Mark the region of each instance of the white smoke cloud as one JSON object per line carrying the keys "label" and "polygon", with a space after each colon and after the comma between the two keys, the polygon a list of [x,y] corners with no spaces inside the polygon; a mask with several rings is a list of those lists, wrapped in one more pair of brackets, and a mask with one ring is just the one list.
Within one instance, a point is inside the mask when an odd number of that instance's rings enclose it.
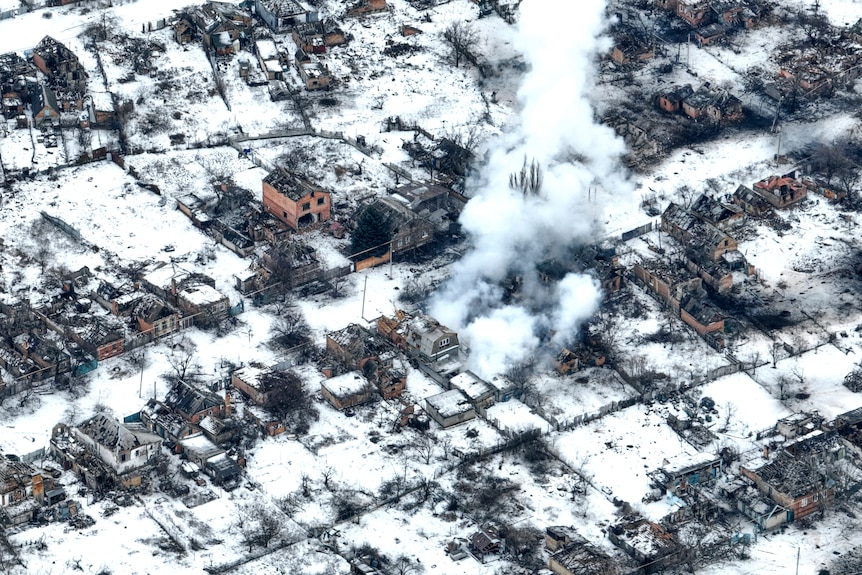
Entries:
{"label": "white smoke cloud", "polygon": [[[569,341],[582,321],[592,315],[600,300],[599,285],[589,276],[569,275],[555,288],[544,287],[536,280],[535,265],[551,255],[562,254],[566,247],[594,239],[601,206],[589,200],[589,190],[600,183],[604,194],[629,188],[619,164],[625,146],[608,127],[596,123],[590,99],[597,56],[606,54],[611,44],[601,35],[606,26],[604,0],[578,0],[576,18],[566,18],[566,25],[558,30],[548,24],[552,15],[570,13],[572,0],[523,0],[515,43],[529,65],[518,93],[521,105],[519,125],[494,143],[478,180],[471,182],[473,197],[463,211],[460,222],[472,241],[471,249],[453,268],[452,277],[431,302],[431,313],[444,324],[463,333],[470,350],[470,368],[487,378],[533,355],[541,341],[537,333],[553,331],[556,342]],[[543,169],[542,194],[525,196],[509,187],[509,175],[519,170],[527,158],[537,161]],[[522,301],[504,303],[499,282],[514,272],[523,279]]]}

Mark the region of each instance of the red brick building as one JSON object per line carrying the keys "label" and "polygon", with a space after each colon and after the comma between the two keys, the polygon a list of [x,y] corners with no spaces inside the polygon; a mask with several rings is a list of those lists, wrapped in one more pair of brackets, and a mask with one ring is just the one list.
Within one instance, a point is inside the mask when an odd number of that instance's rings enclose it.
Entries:
{"label": "red brick building", "polygon": [[262,202],[265,210],[295,230],[302,227],[329,220],[331,216],[331,204],[330,193],[315,185],[300,176],[280,170],[276,170],[268,175],[262,182]]}

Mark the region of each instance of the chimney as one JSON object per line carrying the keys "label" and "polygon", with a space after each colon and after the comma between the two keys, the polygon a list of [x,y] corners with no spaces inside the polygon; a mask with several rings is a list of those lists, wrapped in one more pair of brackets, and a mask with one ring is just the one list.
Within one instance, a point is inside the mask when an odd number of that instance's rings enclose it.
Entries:
{"label": "chimney", "polygon": [[764,459],[769,459],[769,448],[768,446],[764,446],[763,449],[763,455]]}
{"label": "chimney", "polygon": [[226,391],[225,396],[225,417],[230,417],[231,415],[231,400],[229,392]]}

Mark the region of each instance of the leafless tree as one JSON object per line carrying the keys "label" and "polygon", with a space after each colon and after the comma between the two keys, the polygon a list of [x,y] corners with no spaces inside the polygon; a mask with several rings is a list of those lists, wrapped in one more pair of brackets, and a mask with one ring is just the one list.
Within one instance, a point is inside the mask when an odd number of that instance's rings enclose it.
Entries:
{"label": "leafless tree", "polygon": [[434,454],[436,438],[433,434],[427,433],[422,433],[417,438],[412,445],[412,449],[420,460],[426,464],[430,464]]}
{"label": "leafless tree", "polygon": [[302,494],[305,498],[309,497],[311,493],[311,478],[306,472],[302,472],[300,476],[300,487]]}
{"label": "leafless tree", "polygon": [[787,375],[782,373],[777,377],[775,381],[779,394],[779,400],[784,401],[791,395],[792,381]]}
{"label": "leafless tree", "polygon": [[391,567],[389,571],[395,575],[418,575],[425,572],[424,567],[417,559],[415,560],[405,555],[401,555],[391,561]]}
{"label": "leafless tree", "polygon": [[509,183],[510,188],[515,191],[521,193],[525,196],[538,196],[541,192],[543,180],[541,168],[537,161],[533,160],[528,166],[526,156],[521,169],[517,172],[510,174]]}
{"label": "leafless tree", "polygon": [[301,493],[297,493],[289,493],[282,497],[275,500],[275,502],[278,507],[288,518],[292,518],[302,510],[305,504]]}
{"label": "leafless tree", "polygon": [[283,531],[283,523],[280,517],[270,509],[260,505],[256,508],[258,528],[257,540],[260,545],[265,548],[275,539],[281,535]]}
{"label": "leafless tree", "polygon": [[324,486],[328,489],[330,489],[332,480],[335,474],[335,470],[331,465],[327,465],[320,471]]}
{"label": "leafless tree", "polygon": [[457,21],[451,24],[444,30],[443,35],[444,40],[449,48],[449,57],[451,62],[458,68],[463,60],[476,64],[476,58],[474,54],[474,50],[479,39],[479,35],[472,23]]}
{"label": "leafless tree", "polygon": [[257,540],[257,526],[254,517],[254,513],[249,506],[238,506],[236,509],[236,515],[230,529],[237,533],[240,539],[248,548],[249,554],[252,550]]}
{"label": "leafless tree", "polygon": [[724,413],[725,417],[722,425],[718,431],[722,433],[727,432],[737,411],[737,405],[730,402],[727,402],[724,406]]}
{"label": "leafless tree", "polygon": [[166,357],[171,370],[170,375],[176,381],[188,381],[197,376],[196,347],[195,343],[183,335],[179,340],[172,345],[170,353]]}

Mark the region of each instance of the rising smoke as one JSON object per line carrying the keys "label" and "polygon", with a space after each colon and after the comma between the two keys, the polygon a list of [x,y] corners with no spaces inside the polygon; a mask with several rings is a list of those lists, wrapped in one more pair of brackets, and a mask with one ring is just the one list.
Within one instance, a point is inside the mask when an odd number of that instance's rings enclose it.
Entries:
{"label": "rising smoke", "polygon": [[[571,273],[553,288],[544,287],[537,279],[536,265],[547,258],[563,254],[568,247],[596,239],[601,206],[630,188],[618,163],[625,146],[610,129],[597,123],[589,97],[594,83],[594,67],[598,55],[606,53],[611,44],[601,35],[607,24],[604,0],[524,0],[521,4],[515,45],[524,55],[529,67],[518,92],[521,106],[517,128],[495,141],[479,177],[471,183],[473,196],[461,215],[461,223],[473,242],[470,251],[454,266],[452,277],[432,299],[430,312],[441,322],[459,331],[470,346],[470,368],[487,378],[533,356],[541,342],[540,334],[552,333],[559,344],[570,340],[582,322],[595,312],[601,297],[599,286],[591,276]],[[509,187],[509,176],[520,169],[526,158],[535,159],[543,168],[543,181],[539,195],[526,195]],[[521,301],[505,303],[501,280],[514,274],[522,278]],[[566,17],[565,25],[552,26],[548,16],[570,14],[577,6],[577,17]],[[603,189],[597,200],[589,201],[589,189]]]}

